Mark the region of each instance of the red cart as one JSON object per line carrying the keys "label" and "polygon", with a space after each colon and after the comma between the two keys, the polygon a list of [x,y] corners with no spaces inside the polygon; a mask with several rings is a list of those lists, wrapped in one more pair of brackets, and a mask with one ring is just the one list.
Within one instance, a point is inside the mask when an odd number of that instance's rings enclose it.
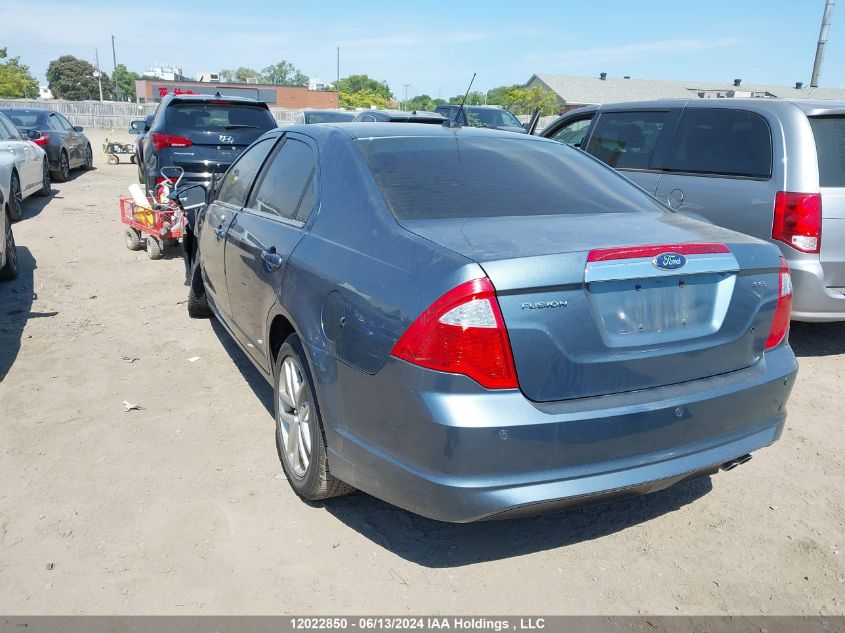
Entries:
{"label": "red cart", "polygon": [[140,250],[144,239],[146,243],[146,249],[150,259],[160,259],[166,245],[178,243],[185,223],[184,215],[177,202],[169,200],[169,194],[178,187],[184,174],[181,167],[161,169],[164,180],[157,185],[155,197],[147,196],[147,205],[139,205],[132,196],[124,196],[119,198],[121,222],[127,225],[125,236],[127,248],[134,251]]}

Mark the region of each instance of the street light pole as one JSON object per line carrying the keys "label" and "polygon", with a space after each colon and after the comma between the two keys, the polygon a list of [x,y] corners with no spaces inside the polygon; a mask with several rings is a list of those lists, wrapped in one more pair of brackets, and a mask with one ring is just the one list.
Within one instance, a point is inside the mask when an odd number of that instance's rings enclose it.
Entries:
{"label": "street light pole", "polygon": [[115,94],[116,100],[121,102],[121,94],[119,86],[115,78],[116,68],[117,64],[116,63],[115,40],[115,36],[112,34],[111,38],[113,57],[113,74],[112,78]]}
{"label": "street light pole", "polygon": [[99,93],[99,99],[101,103],[103,100],[103,92],[102,87],[101,74],[99,62],[98,49],[95,48],[96,70],[96,74],[98,83]]}
{"label": "street light pole", "polygon": [[404,105],[403,109],[407,109],[408,93],[408,89],[410,85],[411,84],[403,84],[404,90]]}

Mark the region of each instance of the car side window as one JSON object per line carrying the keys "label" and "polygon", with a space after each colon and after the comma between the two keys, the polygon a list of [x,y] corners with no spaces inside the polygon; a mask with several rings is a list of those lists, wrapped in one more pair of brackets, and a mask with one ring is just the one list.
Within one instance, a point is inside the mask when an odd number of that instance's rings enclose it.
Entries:
{"label": "car side window", "polygon": [[363,115],[361,119],[362,122],[376,122],[376,117],[372,115]]}
{"label": "car side window", "polygon": [[591,117],[579,119],[570,122],[565,125],[553,135],[550,138],[557,141],[566,143],[573,146],[580,148],[586,135],[592,121],[592,115]]}
{"label": "car side window", "polygon": [[619,169],[648,169],[656,145],[669,115],[668,111],[644,111],[642,112],[611,112],[601,113],[587,147],[586,151],[612,167]]}
{"label": "car side window", "polygon": [[60,115],[55,115],[58,120],[58,121],[62,128],[69,131],[73,129],[73,127],[67,119]]}
{"label": "car side window", "polygon": [[11,133],[6,126],[5,122],[0,118],[0,141],[6,141],[13,140]]}
{"label": "car side window", "polygon": [[316,163],[314,153],[309,145],[299,140],[288,138],[271,159],[260,179],[249,206],[255,210],[304,223],[308,218],[315,204],[315,185]]}
{"label": "car side window", "polygon": [[227,172],[221,184],[216,201],[240,207],[244,206],[252,184],[265,159],[274,145],[276,138],[269,138],[260,141],[246,150],[230,168]]}
{"label": "car side window", "polygon": [[49,125],[51,128],[57,131],[63,131],[64,129],[60,122],[58,115],[54,114],[51,114],[48,119]]}
{"label": "car side window", "polygon": [[744,110],[708,108],[687,108],[682,114],[670,148],[665,170],[685,173],[757,178],[770,178],[772,169],[772,140],[769,125],[762,116]]}

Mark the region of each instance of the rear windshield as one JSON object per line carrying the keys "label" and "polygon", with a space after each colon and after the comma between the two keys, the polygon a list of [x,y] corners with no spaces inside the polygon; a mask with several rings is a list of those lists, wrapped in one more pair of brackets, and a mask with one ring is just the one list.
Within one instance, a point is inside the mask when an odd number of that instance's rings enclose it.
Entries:
{"label": "rear windshield", "polygon": [[309,123],[343,122],[352,121],[355,116],[355,114],[351,112],[344,112],[307,112],[307,118]]}
{"label": "rear windshield", "polygon": [[821,117],[809,119],[815,137],[818,159],[820,186],[825,187],[845,187],[845,117]]}
{"label": "rear windshield", "polygon": [[521,123],[509,111],[489,108],[478,109],[466,108],[466,115],[470,126],[477,127],[521,127]]}
{"label": "rear windshield", "polygon": [[239,104],[174,103],[168,108],[167,117],[167,127],[170,132],[198,132],[207,131],[218,132],[226,130],[270,130],[277,126],[271,113],[265,108],[255,106]]}
{"label": "rear windshield", "polygon": [[663,209],[653,198],[610,169],[570,147],[558,143],[533,141],[514,135],[514,139],[497,137],[398,137],[359,139],[358,145],[393,215],[399,220],[583,214],[655,211]]}
{"label": "rear windshield", "polygon": [[41,115],[38,113],[23,112],[11,110],[0,110],[16,127],[37,127],[39,119]]}

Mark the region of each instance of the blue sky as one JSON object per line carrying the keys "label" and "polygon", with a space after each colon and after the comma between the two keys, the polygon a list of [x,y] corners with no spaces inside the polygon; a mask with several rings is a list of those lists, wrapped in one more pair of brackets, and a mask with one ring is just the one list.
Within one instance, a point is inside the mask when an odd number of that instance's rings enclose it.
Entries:
{"label": "blue sky", "polygon": [[[98,47],[103,70],[112,72],[111,35],[116,35],[118,61],[139,73],[155,62],[181,64],[186,74],[245,66],[259,69],[285,58],[310,76],[332,81],[335,76],[336,46],[341,46],[341,76],[360,72],[387,81],[397,96],[421,93],[447,98],[463,91],[473,72],[478,72],[475,87],[481,90],[508,83],[523,83],[534,73],[596,75],[600,72],[644,78],[726,81],[741,77],[746,83],[808,84],[825,0],[698,0],[591,0],[576,2],[520,2],[493,0],[469,2],[334,1],[202,0],[128,2],[120,0],[4,0],[0,5],[0,45],[29,65],[41,82],[49,60],[66,53],[94,61],[94,49]],[[834,9],[820,85],[845,88],[845,5]]]}

